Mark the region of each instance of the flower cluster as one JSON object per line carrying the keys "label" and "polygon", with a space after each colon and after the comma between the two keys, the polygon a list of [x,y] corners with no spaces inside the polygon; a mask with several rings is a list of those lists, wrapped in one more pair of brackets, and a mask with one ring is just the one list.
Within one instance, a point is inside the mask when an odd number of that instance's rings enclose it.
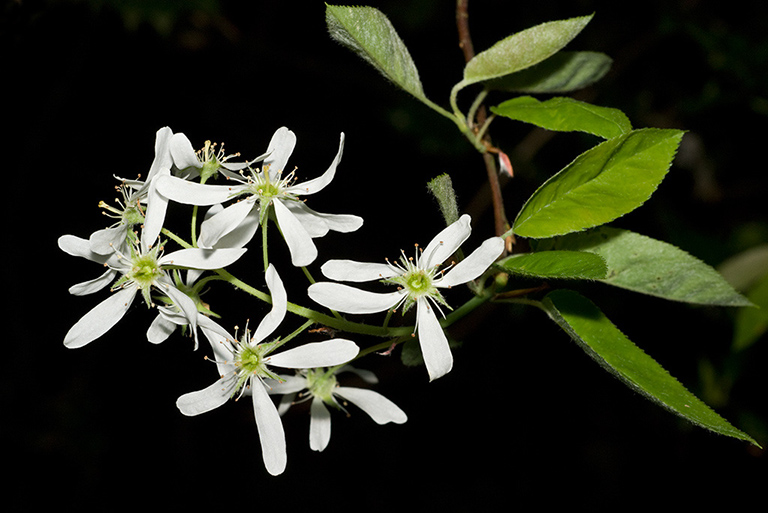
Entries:
{"label": "flower cluster", "polygon": [[[118,178],[120,198],[112,206],[102,201],[99,206],[116,222],[83,238],[68,234],[59,238],[59,247],[66,253],[95,262],[104,269],[99,276],[69,288],[73,295],[84,296],[108,290],[109,294],[73,325],[64,338],[65,347],[80,348],[103,336],[125,317],[138,295],[156,313],[146,332],[150,343],[164,343],[179,327],[194,339],[195,350],[201,333],[208,342],[218,377],[210,386],[178,397],[177,408],[186,416],[198,415],[250,395],[264,463],[269,474],[278,475],[286,469],[287,457],[282,419],[292,404],[310,400],[310,449],[322,452],[331,440],[331,410],[344,410],[347,403],[354,404],[379,424],[405,422],[408,416],[393,402],[372,389],[339,385],[338,375],[351,372],[369,385],[377,383],[375,375],[350,363],[374,350],[362,351],[355,341],[334,336],[337,331],[372,334],[337,313],[364,314],[400,309],[404,314],[415,305],[416,319],[410,334],[418,339],[430,381],[451,371],[453,358],[440,318],[449,306],[441,291],[480,279],[505,249],[502,239],[492,236],[464,259],[456,252],[472,233],[468,214],[443,229],[423,250],[417,246],[415,255],[392,263],[365,263],[348,260],[329,260],[320,267],[323,275],[334,282],[311,282],[305,291],[314,302],[331,310],[333,317],[289,302],[286,288],[275,265],[267,259],[267,226],[274,221],[290,252],[292,266],[305,268],[316,260],[319,254],[313,240],[333,232],[349,233],[360,229],[364,221],[356,215],[319,213],[305,204],[306,198],[326,188],[333,181],[342,156],[345,138],[342,132],[337,153],[324,173],[303,182],[286,166],[296,144],[296,134],[284,127],[277,129],[263,154],[251,160],[239,159],[239,154],[227,155],[222,147],[208,142],[197,152],[187,137],[166,127],[157,131],[154,159],[145,180]],[[205,288],[218,281],[228,282],[272,306],[252,332],[248,327],[234,336],[216,320],[221,317],[201,298]],[[265,292],[234,277],[226,268],[246,259],[247,247],[261,227]],[[190,241],[167,227],[166,213],[173,203],[193,206]],[[289,347],[285,345],[321,321],[331,338]],[[363,282],[375,280],[397,287],[392,293],[368,292],[336,281]],[[306,318],[306,322],[285,337],[277,334],[289,311]],[[386,326],[373,333],[390,337]],[[200,206],[208,210],[197,219]],[[275,369],[294,369],[291,375]],[[277,405],[270,396],[282,396]]]}

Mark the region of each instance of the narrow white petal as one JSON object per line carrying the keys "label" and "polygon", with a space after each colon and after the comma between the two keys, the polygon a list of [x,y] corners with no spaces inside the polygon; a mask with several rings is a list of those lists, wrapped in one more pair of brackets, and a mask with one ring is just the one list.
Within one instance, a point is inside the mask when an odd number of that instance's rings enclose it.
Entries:
{"label": "narrow white petal", "polygon": [[246,187],[241,185],[237,186],[213,185],[201,184],[196,182],[192,182],[173,176],[158,176],[156,183],[156,188],[159,193],[165,197],[174,201],[185,204],[205,206],[224,202],[245,191]]}
{"label": "narrow white petal", "polygon": [[310,433],[309,438],[310,448],[315,451],[323,451],[327,446],[330,440],[331,434],[331,414],[321,399],[314,397],[311,403],[310,416]]}
{"label": "narrow white petal", "polygon": [[148,173],[146,180],[149,182],[154,179],[155,175],[159,170],[172,167],[172,158],[170,152],[170,143],[173,133],[169,127],[163,127],[156,132],[155,148],[155,157]]}
{"label": "narrow white petal", "polygon": [[318,192],[327,186],[333,179],[337,168],[342,156],[345,137],[343,132],[340,136],[340,142],[337,154],[328,169],[320,176],[314,179],[301,183],[295,185],[286,189],[289,193],[297,195],[306,195]]}
{"label": "narrow white petal", "polygon": [[469,215],[465,214],[456,221],[441,231],[429,244],[424,250],[420,259],[420,267],[427,269],[441,264],[452,255],[454,254],[461,245],[471,235],[471,230],[470,223],[471,219]]}
{"label": "narrow white petal", "polygon": [[351,387],[339,387],[334,390],[334,394],[339,396],[354,404],[364,411],[378,424],[384,424],[391,422],[401,424],[407,421],[407,416],[404,411],[391,401],[377,392],[367,389]]}
{"label": "narrow white petal", "polygon": [[447,272],[444,277],[434,282],[435,286],[440,287],[450,287],[465,283],[482,275],[501,254],[504,250],[504,240],[499,237],[492,237],[483,242],[479,247],[468,256]]}
{"label": "narrow white petal", "polygon": [[109,269],[97,278],[92,280],[86,281],[72,286],[67,290],[73,295],[87,295],[101,290],[110,285],[110,284],[114,279],[117,273],[113,270]]}
{"label": "narrow white petal", "polygon": [[341,259],[339,260],[330,260],[321,266],[321,271],[327,278],[339,281],[364,282],[389,278],[400,274],[398,270],[389,265],[382,263],[367,263]]}
{"label": "narrow white petal", "polygon": [[443,376],[451,370],[453,363],[453,359],[448,341],[433,309],[426,298],[420,298],[417,302],[417,332],[424,361],[431,381]]}
{"label": "narrow white petal", "polygon": [[105,255],[109,255],[114,252],[125,244],[129,227],[125,224],[96,231],[89,236],[90,249],[97,254]]}
{"label": "narrow white petal", "polygon": [[202,164],[198,158],[196,153],[189,139],[182,133],[176,133],[171,137],[170,144],[170,152],[174,163],[178,169],[183,170],[189,167],[193,167],[198,169],[202,168]]}
{"label": "narrow white petal", "polygon": [[79,348],[98,338],[114,326],[125,314],[137,293],[137,287],[127,287],[112,294],[82,317],[68,332],[65,337],[64,345],[69,348]]}
{"label": "narrow white petal", "polygon": [[147,247],[153,246],[157,240],[164,223],[167,210],[168,198],[159,193],[156,186],[157,180],[162,177],[170,177],[170,167],[163,167],[157,171],[154,179],[149,184],[147,196],[147,203],[144,222],[142,226],[142,243]]}
{"label": "narrow white petal", "polygon": [[268,394],[265,386],[259,380],[252,380],[251,389],[254,414],[259,435],[264,463],[267,470],[271,475],[279,475],[284,471],[287,464],[287,456],[284,429],[277,409]]}
{"label": "narrow white petal", "polygon": [[282,281],[273,265],[271,263],[266,272],[266,281],[270,292],[272,303],[272,308],[259,324],[255,332],[253,337],[256,343],[260,343],[273,333],[285,317],[287,310],[287,294]]}
{"label": "narrow white petal", "polygon": [[352,360],[359,352],[359,348],[354,342],[344,339],[332,339],[324,342],[310,343],[269,356],[267,361],[268,365],[286,368],[309,368],[339,365]]}
{"label": "narrow white petal", "polygon": [[296,145],[296,136],[292,131],[285,127],[280,127],[273,135],[268,147],[267,153],[270,155],[264,159],[264,166],[269,168],[270,175],[277,172],[282,173],[285,169],[286,164]]}
{"label": "narrow white petal", "polygon": [[195,342],[195,350],[198,346],[197,325],[197,320],[199,316],[195,302],[188,296],[169,283],[160,283],[159,289],[166,293],[176,306],[186,318],[192,332]]}
{"label": "narrow white petal", "polygon": [[319,304],[336,311],[357,314],[365,314],[385,311],[397,305],[405,294],[402,290],[389,293],[375,293],[362,290],[347,285],[328,282],[318,282],[308,287],[308,294],[310,298]]}
{"label": "narrow white petal", "polygon": [[97,253],[93,251],[89,240],[72,235],[62,235],[57,241],[60,249],[70,255],[84,258],[102,264],[108,260],[110,255]]}
{"label": "narrow white petal", "polygon": [[277,395],[294,394],[306,388],[307,388],[307,381],[306,377],[299,375],[286,375],[280,374],[279,376],[282,381],[271,380],[267,380],[268,388],[268,393],[271,395]]}
{"label": "narrow white petal", "polygon": [[182,395],[177,400],[176,404],[181,413],[188,416],[195,416],[212,410],[226,403],[231,397],[237,382],[237,377],[235,371],[223,376],[218,380],[204,389]]}
{"label": "narrow white petal", "polygon": [[198,246],[206,248],[212,248],[219,244],[221,239],[238,228],[244,222],[251,216],[255,215],[255,219],[258,221],[257,209],[258,209],[256,202],[247,199],[232,204],[206,219],[201,225],[200,235],[198,241]]}
{"label": "narrow white petal", "polygon": [[277,219],[278,225],[287,244],[291,254],[292,264],[297,267],[303,267],[312,263],[316,258],[318,253],[317,249],[308,233],[303,227],[297,218],[279,199],[272,202]]}
{"label": "narrow white petal", "polygon": [[163,255],[158,262],[160,265],[212,270],[224,268],[236,261],[246,252],[246,248],[231,248],[213,249],[187,248]]}
{"label": "narrow white petal", "polygon": [[286,201],[284,204],[296,217],[307,232],[311,238],[316,238],[324,236],[330,231],[330,227],[323,217],[307,207],[304,202],[294,201]]}

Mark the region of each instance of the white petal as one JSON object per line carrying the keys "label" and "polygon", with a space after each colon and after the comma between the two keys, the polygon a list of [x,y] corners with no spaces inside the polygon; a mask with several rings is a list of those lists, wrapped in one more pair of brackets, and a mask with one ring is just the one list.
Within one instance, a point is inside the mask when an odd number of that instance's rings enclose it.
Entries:
{"label": "white petal", "polygon": [[62,235],[57,241],[60,249],[70,255],[84,258],[102,264],[106,262],[109,259],[110,255],[97,253],[93,251],[89,240],[84,239],[73,235]]}
{"label": "white petal", "polygon": [[179,290],[174,286],[168,283],[160,283],[159,289],[166,293],[176,306],[186,318],[192,332],[195,342],[195,350],[198,346],[197,329],[197,320],[199,316],[195,302],[187,295]]}
{"label": "white petal", "polygon": [[420,298],[417,302],[417,332],[421,350],[431,381],[444,375],[451,370],[453,363],[453,357],[446,337],[434,311],[426,298]]}
{"label": "white petal", "polygon": [[387,310],[395,306],[402,298],[405,292],[399,291],[388,293],[373,293],[342,284],[327,282],[317,282],[308,288],[308,296],[316,302],[332,310],[348,313],[361,314],[380,312]]}
{"label": "white petal", "polygon": [[354,342],[344,339],[333,339],[323,342],[310,343],[269,356],[267,361],[268,365],[286,368],[304,368],[325,367],[343,364],[353,359],[359,353],[359,348]]}
{"label": "white petal", "polygon": [[266,280],[270,292],[272,303],[272,308],[268,314],[262,319],[255,332],[253,337],[257,343],[260,343],[273,333],[285,317],[287,310],[287,294],[282,281],[273,265],[270,264],[266,272]]}
{"label": "white petal", "polygon": [[125,244],[128,230],[129,227],[125,224],[96,231],[89,236],[90,249],[97,254],[108,255],[114,252],[120,248]]}
{"label": "white petal", "polygon": [[137,293],[137,287],[127,287],[112,294],[82,317],[68,332],[65,337],[64,345],[69,348],[79,348],[98,338],[114,326],[125,314]]}
{"label": "white petal", "polygon": [[286,127],[280,127],[273,135],[268,147],[267,153],[270,155],[264,161],[264,167],[269,167],[270,176],[274,172],[282,173],[285,169],[286,164],[296,145],[296,135]]}
{"label": "white petal", "polygon": [[311,209],[303,202],[292,201],[286,202],[286,206],[293,212],[308,232],[312,238],[320,237],[326,235],[329,230],[345,233],[352,232],[360,228],[363,224],[363,218],[353,215],[320,213]]}
{"label": "white petal", "polygon": [[[223,238],[237,230],[245,223],[249,223],[248,237],[244,237],[242,233],[237,237],[244,245],[249,242],[258,227],[258,204],[254,201],[246,199],[232,204],[206,219],[201,225],[200,235],[198,241],[199,247],[211,248],[216,247],[221,242]],[[241,245],[232,244],[225,247],[241,247]]]}
{"label": "white petal", "polygon": [[504,250],[504,240],[499,237],[492,237],[483,242],[479,247],[468,256],[447,272],[444,277],[434,282],[434,285],[438,287],[452,287],[473,280],[483,274],[502,253]]}
{"label": "white petal", "polygon": [[[260,208],[258,202],[245,200],[239,203],[243,203],[250,202],[252,206],[250,210],[234,229],[230,229],[232,226],[222,226],[225,222],[223,218],[218,220],[219,225],[203,223],[198,243],[199,247],[228,248],[238,248],[246,246],[253,238],[260,226],[260,218],[259,214]],[[221,232],[217,233],[214,231],[222,227],[225,229],[226,233]],[[210,244],[209,241],[215,241]]]}
{"label": "white petal", "polygon": [[367,263],[348,260],[330,260],[321,266],[321,271],[327,278],[339,281],[364,282],[389,278],[401,274],[398,270],[389,265],[382,263]]}
{"label": "white petal", "polygon": [[420,259],[420,267],[427,269],[440,264],[453,255],[460,246],[471,234],[471,230],[470,223],[471,219],[469,215],[463,214],[461,218],[442,230],[429,244],[424,250]]}
{"label": "white petal", "polygon": [[297,267],[303,267],[312,263],[316,258],[318,253],[317,249],[307,231],[303,228],[301,224],[294,214],[278,199],[272,202],[277,219],[277,223],[288,246],[291,254],[292,264]]}
{"label": "white petal", "polygon": [[287,464],[287,456],[284,429],[277,409],[268,394],[265,386],[259,380],[252,380],[251,391],[255,418],[259,435],[264,463],[267,470],[271,475],[279,475],[284,471]]}
{"label": "white petal", "polygon": [[[149,326],[147,333],[147,338],[150,343],[158,344],[168,339],[169,336],[175,331],[177,324],[168,319],[161,314],[158,314]],[[158,308],[158,312],[160,312],[160,308]]]}
{"label": "white petal", "polygon": [[117,273],[116,271],[109,269],[100,276],[100,277],[71,286],[68,290],[72,295],[87,295],[101,290],[108,286],[114,279]]}
{"label": "white petal", "polygon": [[407,416],[395,403],[378,393],[372,390],[352,387],[339,387],[334,390],[334,394],[339,396],[353,403],[368,414],[377,424],[384,424],[391,422],[401,424],[407,421]]}
{"label": "white petal", "polygon": [[154,179],[156,173],[162,169],[170,168],[172,164],[172,158],[170,152],[170,143],[173,133],[169,127],[163,127],[156,132],[155,149],[155,157],[148,173],[146,180],[148,182]]}
{"label": "white petal", "polygon": [[167,198],[180,203],[201,206],[212,205],[224,202],[247,190],[245,186],[240,185],[236,186],[214,185],[201,184],[196,182],[192,182],[173,176],[158,176],[155,187],[159,193]]}
{"label": "white petal", "polygon": [[178,398],[176,404],[181,413],[188,416],[195,416],[212,410],[222,405],[228,401],[234,391],[237,381],[237,376],[235,372],[230,372],[206,388],[201,390],[185,394]]}
{"label": "white petal", "polygon": [[147,203],[144,222],[142,226],[142,242],[145,247],[150,247],[154,245],[159,235],[164,223],[167,210],[168,198],[159,193],[156,186],[157,180],[161,177],[170,176],[170,167],[163,167],[156,172],[156,176],[149,184],[147,196]]}
{"label": "white petal", "polygon": [[298,375],[282,375],[278,375],[282,381],[270,380],[264,380],[268,382],[268,393],[271,395],[277,395],[294,394],[306,388],[307,388],[307,380],[304,376]]}
{"label": "white petal", "polygon": [[340,137],[340,142],[337,154],[329,168],[320,176],[314,179],[301,183],[295,185],[286,189],[290,194],[301,195],[313,194],[325,188],[334,178],[337,166],[340,162],[342,156],[345,137],[343,132]]}
{"label": "white petal", "polygon": [[170,152],[174,163],[178,169],[183,170],[189,167],[193,167],[198,169],[202,168],[202,164],[198,158],[196,153],[189,139],[182,133],[176,133],[171,137],[170,144]]}
{"label": "white petal", "polygon": [[331,415],[327,408],[321,399],[314,397],[311,402],[310,433],[309,438],[310,448],[315,451],[323,451],[327,446],[330,440],[331,434]]}
{"label": "white petal", "polygon": [[246,252],[246,248],[199,249],[201,248],[189,248],[176,251],[163,255],[158,262],[161,265],[167,265],[192,268],[197,269],[206,269],[210,270],[223,268],[231,264],[237,260]]}

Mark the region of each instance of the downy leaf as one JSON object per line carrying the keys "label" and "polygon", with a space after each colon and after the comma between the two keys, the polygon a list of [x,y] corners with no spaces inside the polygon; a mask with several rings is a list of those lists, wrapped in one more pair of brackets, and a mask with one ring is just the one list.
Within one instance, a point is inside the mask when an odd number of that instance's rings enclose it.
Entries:
{"label": "downy leaf", "polygon": [[541,94],[566,93],[587,87],[601,79],[609,70],[612,64],[612,59],[604,53],[584,51],[560,51],[538,64],[515,73],[483,83],[487,89],[492,90],[533,94]]}
{"label": "downy leaf", "polygon": [[592,15],[568,19],[548,22],[527,29],[512,35],[498,42],[488,49],[475,55],[465,66],[463,79],[458,87],[465,87],[472,84],[502,77],[530,67],[550,57],[569,43],[585,26],[592,19]]}
{"label": "downy leaf", "polygon": [[347,47],[373,66],[383,75],[391,81],[420,100],[426,99],[417,69],[405,45],[386,16],[377,9],[370,7],[354,7],[326,5],[326,23],[331,38]]}
{"label": "downy leaf", "polygon": [[628,386],[669,411],[699,426],[717,433],[753,443],[759,446],[753,438],[736,428],[690,392],[653,359],[626,337],[592,302],[575,292],[568,290],[557,290],[548,294],[543,301],[544,308],[552,319],[593,359]]}
{"label": "downy leaf", "polygon": [[605,277],[607,268],[604,259],[598,255],[577,251],[542,251],[542,252],[518,254],[507,257],[494,264],[510,273],[529,277],[567,279],[582,279],[597,280]]}
{"label": "downy leaf", "polygon": [[580,231],[607,223],[634,210],[645,202],[656,189],[667,173],[683,135],[682,131],[670,129],[641,129],[607,140],[577,157],[574,161],[544,183],[524,205],[513,224],[513,231],[520,236],[534,238],[545,238]]}
{"label": "downy leaf", "polygon": [[489,108],[493,113],[511,119],[535,125],[548,130],[569,132],[573,131],[586,132],[607,139],[615,137],[631,132],[632,128],[630,121],[623,112],[617,109],[598,106],[565,97],[556,97],[542,102],[535,98],[528,96],[521,96],[504,102],[497,106]]}
{"label": "downy leaf", "polygon": [[571,234],[548,241],[541,241],[533,246],[538,250],[549,249],[583,251],[599,255],[607,263],[607,275],[602,281],[607,284],[669,300],[696,304],[726,306],[751,306],[751,302],[739,293],[712,267],[695,257],[671,244],[626,230],[607,227],[601,227],[582,233]]}

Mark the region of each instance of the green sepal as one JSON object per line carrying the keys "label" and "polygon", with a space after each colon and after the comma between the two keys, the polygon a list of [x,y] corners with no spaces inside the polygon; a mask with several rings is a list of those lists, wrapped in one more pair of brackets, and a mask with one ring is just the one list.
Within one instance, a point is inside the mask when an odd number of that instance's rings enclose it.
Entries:
{"label": "green sepal", "polygon": [[574,161],[544,183],[526,202],[513,223],[513,232],[521,236],[532,238],[546,238],[584,230],[610,222],[632,211],[642,205],[652,194],[666,175],[682,138],[683,132],[675,129],[640,129],[605,141],[578,156]]}
{"label": "green sepal", "polygon": [[735,290],[717,270],[695,257],[671,244],[626,230],[603,226],[586,232],[571,234],[553,239],[531,242],[535,250],[564,250],[588,252],[602,257],[607,265],[607,276],[600,281],[610,285],[669,300],[697,304],[723,306],[752,306],[751,302]]}
{"label": "green sepal", "polygon": [[489,108],[492,112],[500,116],[534,125],[548,130],[570,132],[576,131],[588,133],[605,139],[609,139],[629,133],[632,129],[630,121],[622,111],[612,108],[598,106],[564,97],[556,97],[542,102],[530,96],[521,96],[504,102],[497,106]]}
{"label": "green sepal", "polygon": [[634,390],[665,409],[701,427],[717,433],[759,445],[752,437],[736,428],[690,392],[660,365],[626,337],[592,302],[575,292],[568,290],[557,290],[548,294],[543,301],[545,311],[585,352],[604,368]]}
{"label": "green sepal", "polygon": [[577,279],[598,280],[606,277],[607,269],[606,263],[600,255],[576,251],[542,251],[542,252],[515,254],[498,261],[495,265],[509,273],[528,277],[560,279]]}

